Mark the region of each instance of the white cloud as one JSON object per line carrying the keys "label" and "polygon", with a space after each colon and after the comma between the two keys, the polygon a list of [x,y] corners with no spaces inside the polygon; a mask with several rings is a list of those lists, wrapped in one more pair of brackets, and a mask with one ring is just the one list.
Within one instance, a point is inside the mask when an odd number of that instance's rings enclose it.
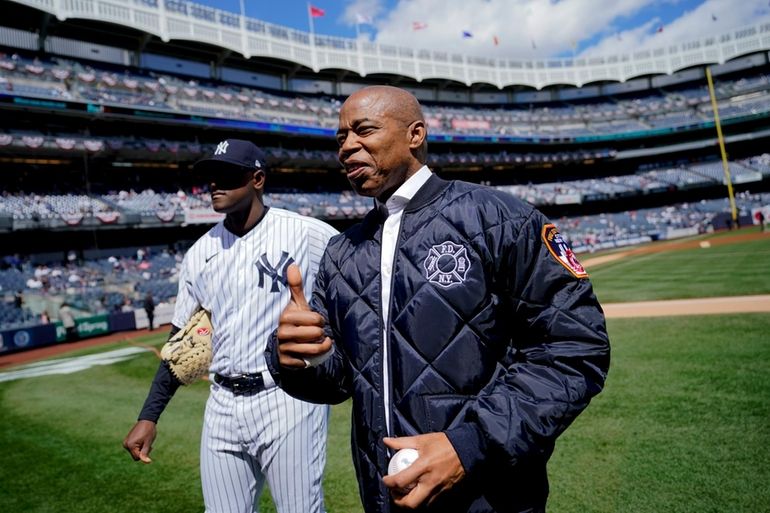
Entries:
{"label": "white cloud", "polygon": [[[573,44],[591,34],[605,30],[612,20],[622,16],[629,16],[656,0],[564,0],[559,2],[543,0],[401,0],[378,27],[377,42],[498,57],[544,57],[570,50]],[[411,27],[414,21],[426,22],[429,26],[425,30],[413,31]],[[474,38],[462,39],[462,30],[472,31]],[[495,47],[493,37],[498,37],[499,45]]]}
{"label": "white cloud", "polygon": [[352,26],[362,21],[361,17],[369,18],[374,23],[376,23],[385,9],[384,4],[384,0],[352,0],[345,6],[342,19],[345,23]]}
{"label": "white cloud", "polygon": [[[685,12],[678,18],[664,25],[657,19],[604,38],[580,54],[586,56],[629,53],[640,50],[664,47],[673,43],[690,41],[727,32],[735,28],[751,24],[762,18],[767,18],[770,12],[766,5],[751,1],[735,2],[724,0],[707,0],[691,11]],[[662,26],[662,32],[657,31]]]}
{"label": "white cloud", "polygon": [[[749,0],[708,0],[693,10],[666,24],[663,33],[655,33],[661,22],[654,18],[629,28],[629,20],[644,13],[645,9],[674,4],[679,0],[396,0],[395,6],[387,12],[384,0],[351,0],[345,10],[344,20],[354,24],[356,12],[374,17],[373,38],[377,43],[499,58],[542,58],[568,54],[582,41],[597,41],[581,53],[585,55],[624,53],[644,47],[665,45],[673,41],[692,40],[715,31],[722,32],[734,27],[753,23],[760,15],[768,16],[767,4]],[[427,28],[416,31],[412,29],[413,22],[427,23]],[[462,31],[471,31],[473,38],[462,38]],[[500,45],[493,44],[496,35]],[[712,14],[718,18],[712,21]]]}

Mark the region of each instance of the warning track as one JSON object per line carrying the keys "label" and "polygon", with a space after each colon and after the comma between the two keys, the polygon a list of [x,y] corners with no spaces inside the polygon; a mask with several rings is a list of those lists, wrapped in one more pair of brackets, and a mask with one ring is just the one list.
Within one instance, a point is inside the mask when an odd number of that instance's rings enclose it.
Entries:
{"label": "warning track", "polygon": [[649,317],[666,316],[695,315],[729,314],[734,313],[770,313],[770,295],[757,295],[753,296],[742,296],[652,301],[646,302],[612,303],[602,305],[607,318]]}

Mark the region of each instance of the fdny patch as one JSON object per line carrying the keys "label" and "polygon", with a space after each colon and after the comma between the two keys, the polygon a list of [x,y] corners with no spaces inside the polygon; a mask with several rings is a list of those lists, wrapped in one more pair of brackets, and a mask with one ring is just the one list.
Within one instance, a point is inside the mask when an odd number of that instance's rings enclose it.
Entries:
{"label": "fdny patch", "polygon": [[470,268],[470,260],[466,248],[462,245],[454,243],[450,241],[446,241],[440,244],[432,246],[427,257],[424,262],[424,266],[426,273],[426,277],[429,281],[442,287],[447,288],[465,281],[467,273]]}
{"label": "fdny patch", "polygon": [[545,224],[542,230],[542,238],[553,257],[577,278],[586,278],[588,275],[584,268],[579,262],[570,247],[560,234],[554,224]]}

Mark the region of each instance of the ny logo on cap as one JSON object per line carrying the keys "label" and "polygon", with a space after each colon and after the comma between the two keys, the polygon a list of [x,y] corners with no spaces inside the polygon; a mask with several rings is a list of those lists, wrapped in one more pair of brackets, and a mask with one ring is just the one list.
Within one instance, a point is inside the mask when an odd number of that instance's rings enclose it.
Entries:
{"label": "ny logo on cap", "polygon": [[214,155],[226,154],[228,146],[228,141],[223,141],[218,144],[216,149]]}

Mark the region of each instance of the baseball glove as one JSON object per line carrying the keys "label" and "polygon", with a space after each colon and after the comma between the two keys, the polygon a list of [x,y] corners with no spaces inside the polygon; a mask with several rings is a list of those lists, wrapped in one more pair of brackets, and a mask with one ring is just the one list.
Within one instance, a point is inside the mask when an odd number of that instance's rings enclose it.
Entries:
{"label": "baseball glove", "polygon": [[207,374],[212,360],[212,327],[209,313],[202,309],[194,314],[183,328],[172,337],[168,341],[161,349],[161,358],[168,363],[169,368],[176,378],[184,385],[188,385]]}

